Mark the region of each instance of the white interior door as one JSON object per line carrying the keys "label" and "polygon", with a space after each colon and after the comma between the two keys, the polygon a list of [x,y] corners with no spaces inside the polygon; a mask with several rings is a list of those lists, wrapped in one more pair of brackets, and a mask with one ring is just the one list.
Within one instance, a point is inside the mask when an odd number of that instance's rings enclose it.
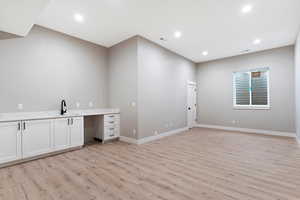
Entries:
{"label": "white interior door", "polygon": [[188,86],[188,100],[187,98],[188,106],[187,111],[188,127],[190,128],[194,127],[196,123],[197,113],[197,92],[196,83],[189,83]]}

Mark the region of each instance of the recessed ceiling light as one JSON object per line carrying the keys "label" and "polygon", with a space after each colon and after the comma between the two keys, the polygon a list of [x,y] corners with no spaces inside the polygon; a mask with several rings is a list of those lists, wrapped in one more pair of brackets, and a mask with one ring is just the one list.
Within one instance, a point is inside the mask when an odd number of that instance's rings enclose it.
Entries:
{"label": "recessed ceiling light", "polygon": [[73,15],[75,16],[74,17],[75,21],[80,22],[80,23],[84,21],[84,19],[83,15],[82,15],[78,13],[77,13]]}
{"label": "recessed ceiling light", "polygon": [[207,51],[203,51],[202,54],[203,56],[207,56],[208,54],[208,52]]}
{"label": "recessed ceiling light", "polygon": [[242,12],[244,13],[248,13],[252,11],[253,7],[253,6],[249,4],[244,6],[243,5]]}
{"label": "recessed ceiling light", "polygon": [[253,42],[253,44],[257,45],[261,43],[261,40],[259,39],[255,39]]}
{"label": "recessed ceiling light", "polygon": [[175,39],[176,38],[180,38],[182,35],[183,34],[179,31],[175,31],[174,34]]}

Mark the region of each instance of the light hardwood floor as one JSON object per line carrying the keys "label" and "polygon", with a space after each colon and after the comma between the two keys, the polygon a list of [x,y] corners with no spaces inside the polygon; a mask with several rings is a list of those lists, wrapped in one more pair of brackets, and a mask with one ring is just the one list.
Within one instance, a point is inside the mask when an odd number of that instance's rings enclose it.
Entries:
{"label": "light hardwood floor", "polygon": [[80,150],[42,159],[6,168],[0,169],[0,200],[51,200],[55,199],[70,200],[89,200],[93,199],[110,200],[154,200],[158,199],[165,200],[205,200],[300,200],[300,146],[293,139],[238,133],[196,128],[190,131],[139,146],[118,142],[111,144],[88,146]]}

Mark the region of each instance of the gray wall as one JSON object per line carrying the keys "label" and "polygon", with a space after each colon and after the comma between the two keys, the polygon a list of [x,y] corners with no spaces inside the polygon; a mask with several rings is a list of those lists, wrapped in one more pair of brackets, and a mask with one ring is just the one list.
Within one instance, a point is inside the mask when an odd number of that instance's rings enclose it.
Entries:
{"label": "gray wall", "polygon": [[145,39],[139,37],[138,40],[138,139],[154,135],[154,131],[161,133],[172,130],[185,127],[187,126],[187,116],[186,112],[187,104],[187,81],[195,81],[196,65],[192,62],[182,57]]}
{"label": "gray wall", "polygon": [[295,76],[296,94],[296,119],[297,133],[299,141],[300,141],[300,32],[299,34],[296,42],[295,49]]}
{"label": "gray wall", "polygon": [[119,108],[121,109],[121,135],[127,137],[136,138],[136,134],[133,134],[133,129],[137,130],[137,107],[132,107],[132,102],[137,103],[137,36],[128,40],[122,42],[114,46],[109,49],[109,106]]}
{"label": "gray wall", "polygon": [[[272,130],[276,131],[295,132],[295,121],[294,117],[295,113],[294,66],[294,46],[280,48],[241,56],[238,56],[199,64],[197,69],[198,89],[198,123],[203,124],[236,127],[258,129]],[[233,109],[232,72],[247,69],[257,68],[260,67],[270,67],[270,92],[271,110],[237,110]],[[236,121],[235,125],[232,120]]]}
{"label": "gray wall", "polygon": [[106,48],[55,32],[41,27],[35,26],[27,37],[23,38],[6,40],[0,40],[0,92],[1,96],[0,103],[0,112],[13,112],[17,111],[17,104],[22,103],[25,111],[56,110],[60,109],[60,102],[62,98],[66,98],[69,108],[75,107],[75,102],[80,102],[82,108],[87,108],[90,101],[94,102],[94,107],[107,107],[107,98],[108,52]]}
{"label": "gray wall", "polygon": [[[294,75],[294,47],[287,47],[199,64],[196,71],[196,65],[190,61],[141,37],[135,37],[120,43],[109,49],[40,27],[36,25],[27,37],[0,41],[0,112],[17,112],[17,104],[22,103],[25,111],[58,110],[62,97],[67,100],[69,108],[75,108],[75,102],[81,102],[81,108],[87,108],[90,101],[94,102],[94,107],[117,107],[121,109],[122,118],[121,123],[121,135],[138,139],[154,135],[154,130],[160,133],[180,128],[187,126],[186,112],[187,100],[187,81],[194,81],[198,78],[198,123],[205,124],[294,132],[295,128],[294,116],[295,112]],[[258,67],[271,67],[271,110],[233,110],[232,105],[232,71]],[[300,74],[297,67],[296,77],[298,77],[296,84],[300,86]],[[298,56],[296,60],[299,64],[299,38],[296,50]],[[133,134],[133,129],[137,129],[137,135]],[[237,120],[237,124],[232,124],[233,120]],[[297,87],[298,100],[300,91]],[[134,101],[137,106],[131,106]]]}

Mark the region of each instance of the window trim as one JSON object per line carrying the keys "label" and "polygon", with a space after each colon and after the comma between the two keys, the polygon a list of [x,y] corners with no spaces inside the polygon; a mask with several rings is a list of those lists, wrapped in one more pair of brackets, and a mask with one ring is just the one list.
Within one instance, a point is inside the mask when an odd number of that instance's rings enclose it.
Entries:
{"label": "window trim", "polygon": [[[255,68],[257,69],[233,72],[233,109],[240,110],[267,110],[271,109],[270,100],[270,69],[268,68]],[[244,72],[248,73],[250,77],[249,79],[249,83],[250,87],[252,86],[252,82],[251,73],[254,72],[259,72],[261,71],[266,71],[267,75],[267,81],[268,87],[267,85],[268,100],[268,104],[266,105],[252,105],[252,91],[251,93],[249,89],[250,96],[249,94],[250,102],[250,104],[248,105],[237,105],[236,102],[236,86],[235,77],[235,73]]]}

